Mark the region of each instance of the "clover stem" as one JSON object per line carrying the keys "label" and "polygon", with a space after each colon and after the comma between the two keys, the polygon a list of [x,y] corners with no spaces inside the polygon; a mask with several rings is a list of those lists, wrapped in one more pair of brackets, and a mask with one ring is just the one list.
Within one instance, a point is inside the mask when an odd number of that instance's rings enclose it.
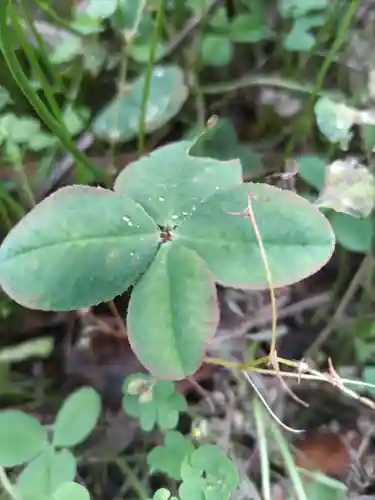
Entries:
{"label": "clover stem", "polygon": [[246,213],[248,216],[255,234],[260,252],[264,265],[267,280],[270,294],[272,317],[271,330],[272,333],[270,349],[270,358],[276,351],[276,341],[277,319],[277,312],[275,291],[274,290],[272,276],[266,252],[263,243],[262,239],[252,206],[251,200],[251,196],[252,195],[248,194],[248,204]]}
{"label": "clover stem", "polygon": [[204,358],[204,362],[208,364],[212,364],[224,367],[224,368],[233,369],[247,370],[257,366],[261,364],[266,364],[269,360],[269,356],[264,356],[250,362],[244,363],[233,361],[225,360],[220,358],[210,357],[209,356]]}

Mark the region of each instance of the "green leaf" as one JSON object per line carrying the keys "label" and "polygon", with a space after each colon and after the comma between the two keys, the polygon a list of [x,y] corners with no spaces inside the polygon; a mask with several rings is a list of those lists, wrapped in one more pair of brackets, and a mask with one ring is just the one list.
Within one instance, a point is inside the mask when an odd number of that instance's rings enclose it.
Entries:
{"label": "green leaf", "polygon": [[193,251],[166,243],[160,248],[154,261],[147,271],[136,284],[133,290],[129,306],[127,321],[129,340],[133,350],[143,365],[154,375],[163,379],[178,380],[194,374],[202,361],[207,343],[215,334],[219,317],[219,312],[216,300],[216,290],[206,265]]}
{"label": "green leaf", "polygon": [[12,103],[12,100],[8,91],[8,90],[1,86],[0,87],[0,110],[2,110],[7,105]]}
{"label": "green leaf", "polygon": [[351,128],[357,119],[357,115],[355,110],[347,106],[343,103],[337,102],[326,96],[324,96],[317,100],[314,108],[317,124],[322,134],[332,143],[339,143],[342,149],[347,149],[352,136]]}
{"label": "green leaf", "polygon": [[181,500],[201,499],[204,500],[228,500],[238,484],[238,478],[236,469],[233,463],[224,455],[219,447],[215,445],[206,444],[200,447],[188,458],[183,463],[181,469],[181,473],[183,481],[179,489],[179,492]]}
{"label": "green leaf", "polygon": [[89,0],[85,9],[85,13],[90,16],[95,18],[99,18],[103,19],[111,17],[116,11],[118,3],[118,0]]}
{"label": "green leaf", "polygon": [[369,155],[374,151],[375,147],[375,125],[365,124],[363,124],[360,129],[361,133],[362,140],[365,148]]}
{"label": "green leaf", "polygon": [[100,415],[101,409],[101,402],[98,393],[92,388],[81,388],[72,393],[64,402],[57,415],[54,426],[53,439],[53,445],[59,447],[69,447],[74,446],[84,441],[91,433],[96,425]]}
{"label": "green leaf", "polygon": [[82,131],[86,127],[89,117],[89,112],[87,108],[82,108],[74,109],[72,105],[68,105],[64,110],[62,118],[65,125],[68,131],[72,135],[76,135]]}
{"label": "green leaf", "polygon": [[[130,52],[131,57],[136,61],[142,63],[148,63],[151,48],[150,43],[136,43],[132,45]],[[164,56],[165,50],[165,46],[162,42],[158,42],[156,48],[154,60],[156,62]]]}
{"label": "green leaf", "polygon": [[216,11],[213,16],[208,19],[208,25],[212,27],[222,31],[227,29],[228,25],[228,16],[225,8],[223,7],[219,7]]}
{"label": "green leaf", "polygon": [[323,185],[324,185],[326,169],[328,162],[322,158],[314,155],[304,155],[297,158],[296,159],[298,167],[298,171],[300,175],[303,179],[307,183],[318,190],[322,189]]}
{"label": "green leaf", "polygon": [[255,14],[239,14],[232,22],[230,26],[230,40],[239,43],[253,43],[268,39],[273,34],[267,23],[266,19]]}
{"label": "green leaf", "polygon": [[157,490],[154,495],[152,500],[178,500],[177,497],[171,496],[171,494],[168,489],[162,488],[158,490]]}
{"label": "green leaf", "polygon": [[123,388],[123,407],[125,412],[129,415],[140,420],[140,426],[145,431],[150,431],[157,425],[163,431],[175,428],[178,422],[179,413],[187,410],[187,403],[183,396],[175,391],[174,384],[168,381],[157,381],[152,377],[146,374],[134,374],[125,380]]}
{"label": "green leaf", "polygon": [[284,286],[297,282],[318,271],[331,257],[334,247],[334,234],[326,218],[308,201],[292,192],[264,184],[249,183],[221,190],[200,204],[195,212],[180,225],[172,235],[172,241],[196,251],[207,263],[213,275],[214,280],[227,285],[242,288],[264,289],[268,287],[264,263],[261,256],[256,235],[248,218],[233,214],[242,213],[247,207],[249,193],[256,220],[271,270],[273,285],[277,287]]}
{"label": "green leaf", "polygon": [[291,30],[285,37],[283,41],[283,45],[285,49],[289,51],[306,52],[310,51],[314,46],[316,42],[315,36],[308,31],[302,28],[297,20],[293,26]]}
{"label": "green leaf", "polygon": [[[240,144],[237,137],[236,131],[231,120],[224,118],[219,118],[213,115],[210,119],[205,130],[199,136],[195,138],[195,142],[190,149],[190,155],[195,157],[212,158],[221,161],[226,161],[239,158],[244,176],[250,173],[253,174],[256,172],[260,173],[262,168],[262,163],[259,155],[248,146]],[[238,178],[234,183],[239,183],[242,181]]]}
{"label": "green leaf", "polygon": [[90,500],[90,495],[86,488],[79,484],[74,482],[69,482],[71,483],[66,483],[60,486],[59,488],[52,496],[49,500]]}
{"label": "green leaf", "polygon": [[31,151],[39,152],[45,149],[58,145],[59,141],[57,137],[48,133],[40,132],[31,137],[28,146]]}
{"label": "green leaf", "polygon": [[[114,99],[99,114],[93,124],[93,131],[99,138],[112,142],[129,141],[138,135],[143,93],[145,82],[145,73],[133,82],[128,90]],[[167,123],[180,111],[188,96],[188,89],[184,82],[184,75],[179,66],[154,66],[151,77],[150,92],[147,103],[146,122],[146,132],[153,132]]]}
{"label": "green leaf", "polygon": [[6,467],[11,467],[22,464],[29,461],[42,451],[47,444],[47,435],[45,430],[41,424],[33,417],[20,411],[14,410],[5,410],[0,413],[0,465]]}
{"label": "green leaf", "polygon": [[[71,23],[71,27],[76,31],[77,31],[83,35],[90,35],[100,33],[103,29],[103,25],[101,17],[94,17],[90,16],[87,12],[77,12],[74,17],[73,21]],[[87,40],[84,40],[85,43],[81,43],[82,50],[85,51],[85,45],[87,44]]]}
{"label": "green leaf", "polygon": [[183,436],[180,432],[174,431],[170,431],[165,434],[163,446],[158,446],[152,449],[148,456],[148,465],[151,473],[158,471],[166,473],[167,475],[176,480],[181,480],[181,473],[180,471],[183,461],[193,453],[194,447],[189,439]]}
{"label": "green leaf", "polygon": [[139,37],[143,41],[143,35],[148,34],[148,40],[152,32],[153,20],[151,13],[148,9],[150,8],[150,1],[147,2],[147,9],[145,9],[146,6],[143,0],[119,0],[118,8],[111,21],[115,29],[122,32],[126,39],[129,33],[131,37],[135,26],[137,27],[137,31],[135,39],[138,41]]}
{"label": "green leaf", "polygon": [[[236,132],[231,120],[224,118],[220,118],[216,116],[212,116],[209,120],[205,129],[195,140],[194,144],[190,148],[189,154],[194,157],[211,158],[221,161],[226,161],[238,158],[239,156],[239,143]],[[240,177],[238,180],[234,180],[234,182],[241,182]]]}
{"label": "green leaf", "polygon": [[72,186],[61,189],[40,203],[23,219],[10,232],[0,248],[0,284],[9,296],[26,307],[44,310],[71,310],[81,307],[85,307],[107,301],[124,292],[146,268],[154,256],[159,240],[159,231],[155,224],[134,201],[104,189],[85,186]]}
{"label": "green leaf", "polygon": [[17,488],[20,492],[23,500],[39,500],[45,497],[51,496],[61,485],[67,482],[73,481],[76,475],[76,461],[73,455],[67,450],[56,451],[52,448],[48,448],[27,465],[18,478],[17,483]]}
{"label": "green leaf", "polygon": [[217,35],[204,35],[201,45],[201,55],[202,61],[205,65],[212,66],[223,66],[227,65],[231,61],[233,54],[233,47],[230,41],[226,35],[221,36]]}
{"label": "green leaf", "polygon": [[60,64],[67,63],[71,61],[76,57],[82,54],[83,48],[83,41],[78,35],[69,34],[68,38],[62,41],[57,47],[53,48],[53,51],[51,55],[51,64]]}
{"label": "green leaf", "polygon": [[[375,366],[366,366],[363,371],[363,381],[366,383],[375,385]],[[367,389],[373,396],[375,393],[375,388],[368,387]]]}
{"label": "green leaf", "polygon": [[18,117],[10,112],[0,117],[0,144],[4,139],[8,139],[12,142],[18,144],[27,144],[34,135],[39,133],[40,127],[39,121],[33,118],[25,117]]}
{"label": "green leaf", "polygon": [[296,18],[310,13],[312,11],[326,9],[329,5],[330,1],[328,0],[279,0],[279,11],[283,17],[292,17]]}
{"label": "green leaf", "polygon": [[211,159],[193,157],[189,155],[190,142],[180,141],[157,149],[148,156],[142,158],[126,167],[117,178],[114,185],[114,190],[127,195],[139,203],[158,225],[174,227],[190,214],[201,201],[221,187],[242,182],[241,166],[238,160],[227,162],[221,162]]}
{"label": "green leaf", "polygon": [[353,217],[347,214],[339,212],[334,212],[328,216],[336,236],[337,242],[347,250],[360,253],[367,253],[371,248],[375,234],[375,222],[373,217],[359,218]]}
{"label": "green leaf", "polygon": [[349,157],[342,160],[336,160],[327,167],[324,186],[320,193],[319,198],[315,204],[320,207],[331,208],[338,212],[342,212],[355,217],[368,217],[373,210],[375,202],[375,177],[368,167],[360,164],[357,159]]}

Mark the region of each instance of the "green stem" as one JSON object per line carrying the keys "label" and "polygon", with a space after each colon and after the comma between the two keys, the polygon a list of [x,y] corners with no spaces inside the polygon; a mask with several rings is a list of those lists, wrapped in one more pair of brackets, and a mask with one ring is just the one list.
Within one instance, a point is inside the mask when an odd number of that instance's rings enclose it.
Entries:
{"label": "green stem", "polygon": [[229,93],[242,88],[252,87],[261,86],[259,87],[269,86],[287,90],[309,94],[314,91],[314,86],[308,83],[299,83],[293,80],[274,75],[272,76],[261,74],[257,74],[251,73],[235,80],[229,82],[209,84],[201,86],[202,93],[207,94],[214,94]]}
{"label": "green stem", "polygon": [[137,476],[129,466],[125,459],[119,457],[116,459],[116,463],[119,468],[125,477],[130,481],[135,492],[140,500],[148,500],[148,495],[145,489],[142,484],[139,480]]}
{"label": "green stem", "polygon": [[255,423],[257,431],[260,461],[261,475],[262,490],[263,496],[263,500],[271,500],[272,495],[271,493],[270,470],[270,466],[268,452],[265,417],[262,406],[258,399],[254,398],[253,403],[253,410]]}
{"label": "green stem", "polygon": [[159,4],[155,21],[155,26],[151,43],[145,82],[142,95],[140,119],[139,123],[138,146],[138,152],[142,154],[145,147],[145,137],[146,121],[147,107],[150,90],[152,72],[160,31],[163,23],[164,5],[164,0],[159,0]]}
{"label": "green stem", "polygon": [[81,162],[87,169],[101,180],[107,182],[107,176],[101,171],[91,165],[86,155],[79,151],[76,147],[74,142],[68,134],[65,128],[63,128],[46,107],[35,91],[30,85],[28,79],[24,73],[13,49],[11,38],[12,36],[9,31],[7,20],[8,7],[11,5],[10,0],[0,1],[0,47],[7,65],[14,79],[21,90],[42,119],[55,136],[59,138],[64,146],[75,156],[76,160]]}
{"label": "green stem", "polygon": [[270,429],[274,439],[275,443],[277,443],[279,447],[280,451],[282,457],[290,478],[294,486],[296,495],[299,500],[308,500],[302,480],[291,453],[288,444],[285,439],[279,427],[276,423],[271,420],[269,424],[270,424]]}

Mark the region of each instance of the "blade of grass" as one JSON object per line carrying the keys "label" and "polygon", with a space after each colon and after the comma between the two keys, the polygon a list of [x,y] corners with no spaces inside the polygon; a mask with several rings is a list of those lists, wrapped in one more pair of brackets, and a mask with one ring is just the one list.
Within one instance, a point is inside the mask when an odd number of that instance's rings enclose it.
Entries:
{"label": "blade of grass", "polygon": [[7,21],[8,8],[10,4],[10,0],[0,1],[0,46],[6,63],[16,83],[44,122],[54,135],[60,139],[65,148],[93,174],[99,179],[107,184],[107,177],[103,172],[91,165],[86,155],[78,150],[67,132],[49,111],[34,89],[30,86],[28,78],[24,73],[12,46],[10,30]]}
{"label": "blade of grass", "polygon": [[49,55],[44,41],[38,30],[36,29],[35,24],[32,17],[28,3],[24,0],[20,0],[20,5],[24,18],[25,23],[31,34],[34,38],[36,42],[38,50],[43,59],[43,61],[47,68],[50,74],[56,82],[56,86],[62,91],[65,90],[63,82],[61,76],[59,72],[54,70],[50,61]]}
{"label": "blade of grass", "polygon": [[[286,468],[289,476],[294,486],[295,492],[299,500],[309,500],[306,493],[300,474],[295,464],[287,442],[284,437],[279,427],[270,419],[269,426],[270,424],[270,430],[273,436],[275,442],[277,443]],[[268,416],[264,415],[264,419]]]}
{"label": "blade of grass", "polygon": [[272,494],[271,490],[270,475],[270,466],[269,461],[267,439],[265,422],[266,420],[263,407],[262,406],[257,399],[254,398],[253,403],[253,408],[255,423],[257,431],[258,442],[260,459],[261,477],[263,500],[271,500]]}
{"label": "blade of grass", "polygon": [[49,105],[55,118],[59,120],[61,117],[61,112],[50,85],[39,63],[34,50],[26,36],[19,20],[19,14],[15,10],[13,5],[9,11],[9,15],[12,26],[27,58],[30,64],[38,78]]}

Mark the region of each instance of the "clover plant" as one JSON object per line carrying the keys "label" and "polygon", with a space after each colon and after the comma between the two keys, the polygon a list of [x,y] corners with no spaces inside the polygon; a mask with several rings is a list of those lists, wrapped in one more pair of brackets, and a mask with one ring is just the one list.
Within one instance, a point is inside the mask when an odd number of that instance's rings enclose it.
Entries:
{"label": "clover plant", "polygon": [[334,246],[334,237],[330,224],[316,207],[295,193],[261,183],[243,183],[240,160],[222,161],[189,155],[192,141],[180,141],[162,147],[132,163],[120,173],[114,184],[114,190],[78,185],[64,187],[37,205],[10,232],[0,248],[0,284],[8,295],[23,306],[34,309],[67,311],[108,301],[132,287],[127,322],[130,344],[142,364],[154,375],[162,379],[177,380],[194,374],[204,359],[206,347],[215,334],[219,317],[215,282],[234,287],[256,289],[268,289],[267,277],[256,234],[248,218],[236,215],[246,208],[249,195],[272,275],[273,286],[280,287],[299,281],[320,269],[331,256]]}
{"label": "clover plant", "polygon": [[[234,463],[226,456],[218,445],[212,444],[199,444],[189,436],[185,436],[176,430],[179,412],[188,410],[184,397],[176,392],[172,383],[167,381],[158,381],[150,376],[142,374],[133,374],[125,380],[123,390],[124,394],[123,401],[124,410],[133,417],[139,418],[141,427],[146,431],[151,431],[157,422],[161,431],[166,431],[164,435],[164,443],[151,449],[147,457],[148,468],[151,475],[156,472],[162,473],[177,482],[178,496],[171,499],[188,500],[228,500],[238,484],[238,476]],[[166,488],[162,488],[154,494],[153,500],[170,500],[171,494]]]}
{"label": "clover plant", "polygon": [[89,500],[89,495],[84,487],[74,482],[77,472],[77,461],[72,453],[71,448],[83,442],[92,432],[98,420],[101,409],[100,397],[95,390],[87,387],[83,387],[72,394],[67,398],[60,409],[52,426],[51,431],[32,416],[18,410],[6,410],[0,411],[0,467],[10,468],[24,466],[12,487],[14,491],[14,497],[27,500]]}
{"label": "clover plant", "polygon": [[162,380],[158,381],[146,374],[136,374],[127,378],[124,383],[123,390],[124,395],[123,400],[123,407],[126,413],[139,419],[141,428],[145,431],[151,431],[156,425],[162,430],[174,429],[178,423],[179,413],[187,410],[187,404],[183,396],[175,392],[174,386],[172,382]]}

